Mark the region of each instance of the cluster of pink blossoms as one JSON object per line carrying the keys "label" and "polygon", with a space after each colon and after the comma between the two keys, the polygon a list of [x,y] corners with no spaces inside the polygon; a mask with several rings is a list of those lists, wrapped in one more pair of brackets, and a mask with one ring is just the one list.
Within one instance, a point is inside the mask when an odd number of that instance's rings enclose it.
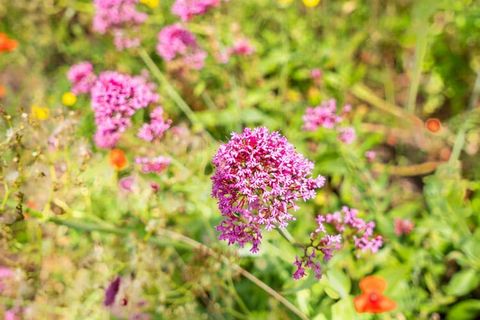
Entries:
{"label": "cluster of pink blossoms", "polygon": [[202,15],[212,8],[217,6],[220,4],[220,0],[176,0],[172,7],[172,13],[180,17],[182,21],[187,21],[191,19],[197,15]]}
{"label": "cluster of pink blossoms", "polygon": [[219,239],[226,240],[230,244],[236,243],[242,247],[247,243],[252,243],[251,252],[258,252],[262,236],[260,232],[262,228],[270,230],[276,227],[285,228],[289,221],[296,219],[289,213],[289,209],[298,210],[296,203],[300,199],[305,201],[315,196],[315,190],[323,186],[326,180],[322,177],[312,178],[313,163],[304,158],[285,138],[277,132],[270,132],[265,128],[261,127],[253,129],[246,128],[241,134],[233,133],[230,141],[220,147],[213,159],[215,172],[212,178],[213,185],[212,196],[218,200],[218,205],[224,219],[216,229],[221,233]]}
{"label": "cluster of pink blossoms", "polygon": [[134,160],[137,164],[141,165],[141,169],[143,173],[160,173],[166,169],[169,165],[171,161],[171,159],[162,156],[158,156],[158,157],[151,158],[143,157],[138,157]]}
{"label": "cluster of pink blossoms", "polygon": [[411,220],[407,219],[405,219],[395,218],[394,223],[394,231],[397,236],[400,236],[407,235],[412,232],[414,228],[414,224]]}
{"label": "cluster of pink blossoms", "polygon": [[305,268],[310,268],[318,279],[322,275],[320,262],[316,257],[323,254],[323,261],[329,261],[333,256],[334,252],[342,248],[343,240],[351,237],[355,246],[358,250],[376,253],[383,244],[383,239],[380,235],[374,236],[375,223],[372,221],[367,222],[357,216],[359,212],[355,209],[344,206],[340,212],[329,213],[325,215],[318,215],[316,219],[317,223],[317,228],[310,236],[310,244],[306,247],[302,258],[297,257],[294,263],[296,269],[293,275],[293,279],[299,279],[306,275]]}
{"label": "cluster of pink blossoms", "polygon": [[[303,118],[304,123],[303,128],[306,131],[316,131],[320,127],[331,129],[336,129],[339,133],[339,140],[347,144],[351,144],[356,138],[356,134],[353,127],[337,127],[344,119],[342,116],[337,114],[337,107],[335,99],[331,99],[314,108],[311,107],[307,108]],[[351,110],[351,105],[344,105],[342,112],[343,115],[348,114]]]}
{"label": "cluster of pink blossoms", "polygon": [[249,56],[255,53],[255,48],[250,42],[247,38],[241,38],[237,40],[236,39],[235,43],[224,51],[220,53],[219,61],[222,63],[227,63],[229,60],[231,56]]}
{"label": "cluster of pink blossoms", "polygon": [[98,146],[104,148],[110,148],[115,146],[121,135],[127,128],[131,126],[131,118],[136,111],[158,101],[159,97],[155,92],[155,86],[151,83],[147,82],[146,78],[142,76],[132,76],[110,71],[106,71],[101,73],[91,91],[92,108],[95,114],[95,121],[97,125],[97,130],[95,136],[95,141]]}
{"label": "cluster of pink blossoms", "polygon": [[203,68],[207,53],[198,46],[195,36],[188,30],[177,23],[175,24],[164,27],[158,34],[157,52],[164,60],[170,61],[180,56],[186,64],[196,69],[200,69]]}
{"label": "cluster of pink blossoms", "polygon": [[146,141],[150,142],[156,139],[160,139],[166,131],[170,128],[172,121],[171,119],[165,120],[163,114],[164,112],[162,107],[157,107],[151,112],[150,117],[150,122],[143,125],[140,129],[138,133],[138,137]]}
{"label": "cluster of pink blossoms", "polygon": [[93,65],[89,62],[84,61],[74,65],[70,68],[68,72],[67,77],[72,84],[72,92],[76,94],[82,94],[89,93],[96,80],[96,76],[93,71]]}
{"label": "cluster of pink blossoms", "polygon": [[93,21],[93,27],[94,31],[103,34],[109,31],[113,33],[115,46],[120,50],[126,48],[137,47],[140,43],[140,39],[136,37],[130,37],[126,35],[127,27],[137,26],[142,24],[148,17],[145,13],[140,12],[136,10],[136,5],[139,0],[94,0],[95,10],[95,15]]}

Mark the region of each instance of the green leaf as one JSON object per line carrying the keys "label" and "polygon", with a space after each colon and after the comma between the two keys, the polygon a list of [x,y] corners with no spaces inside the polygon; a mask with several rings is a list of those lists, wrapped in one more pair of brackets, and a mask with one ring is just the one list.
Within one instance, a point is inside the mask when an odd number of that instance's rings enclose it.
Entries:
{"label": "green leaf", "polygon": [[340,300],[331,307],[331,311],[332,315],[331,319],[334,320],[349,320],[356,319],[356,314],[351,300],[348,296],[345,298]]}
{"label": "green leaf", "polygon": [[339,269],[332,269],[327,272],[327,278],[330,285],[339,295],[343,298],[347,297],[349,293],[351,288],[351,284],[350,279],[346,276],[344,272]]}
{"label": "green leaf", "polygon": [[453,276],[445,290],[447,294],[458,296],[461,296],[467,294],[478,286],[480,282],[480,278],[475,270],[471,269],[463,270],[457,273]]}
{"label": "green leaf", "polygon": [[451,308],[447,315],[447,320],[472,320],[477,319],[480,315],[480,300],[473,300],[469,300],[463,301],[457,304]]}

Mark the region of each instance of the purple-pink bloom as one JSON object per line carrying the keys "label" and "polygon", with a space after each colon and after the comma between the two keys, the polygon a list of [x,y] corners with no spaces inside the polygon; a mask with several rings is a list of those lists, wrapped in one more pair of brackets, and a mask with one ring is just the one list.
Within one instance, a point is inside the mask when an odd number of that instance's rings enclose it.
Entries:
{"label": "purple-pink bloom", "polygon": [[261,239],[261,228],[270,230],[276,227],[285,228],[294,217],[288,211],[298,209],[296,202],[300,200],[305,201],[314,197],[317,189],[324,185],[325,179],[321,176],[312,179],[313,163],[306,159],[281,135],[277,132],[270,132],[263,127],[253,129],[247,128],[241,133],[233,133],[230,141],[219,148],[213,159],[215,172],[212,178],[213,185],[212,196],[217,199],[219,208],[224,219],[217,228],[220,233],[220,240],[227,240],[229,244],[238,243],[241,247],[246,243],[252,243],[251,252],[257,252]]}
{"label": "purple-pink bloom", "polygon": [[97,126],[97,130],[94,138],[97,145],[102,148],[110,148],[115,146],[124,131],[131,126],[131,118],[136,111],[158,101],[159,97],[155,92],[155,86],[147,81],[145,77],[139,76],[132,76],[110,71],[105,71],[99,75],[98,79],[92,88],[91,95],[92,108],[95,114],[95,121]]}
{"label": "purple-pink bloom", "polygon": [[407,219],[405,219],[395,218],[394,223],[394,230],[396,235],[398,236],[407,235],[412,232],[413,228],[414,228],[414,224],[411,220]]}
{"label": "purple-pink bloom", "polygon": [[128,177],[124,177],[119,180],[119,186],[121,189],[122,190],[128,192],[133,192],[135,183],[135,178],[132,176],[126,176]]}
{"label": "purple-pink bloom", "polygon": [[5,286],[5,285],[3,282],[4,279],[12,278],[14,276],[14,272],[9,268],[1,266],[0,267],[0,293],[2,292]]}
{"label": "purple-pink bloom", "polygon": [[67,74],[67,76],[72,86],[72,92],[76,94],[80,94],[89,93],[96,80],[96,76],[93,71],[93,65],[89,62],[85,61],[71,66]]}
{"label": "purple-pink bloom", "polygon": [[371,162],[375,160],[376,156],[377,155],[375,151],[371,150],[365,152],[365,156],[368,161]]}
{"label": "purple-pink bloom", "polygon": [[15,309],[10,309],[6,311],[4,315],[4,320],[17,320],[21,319],[17,316],[17,311],[16,313]]}
{"label": "purple-pink bloom", "polygon": [[252,55],[255,51],[255,49],[248,39],[244,38],[243,38],[236,40],[234,44],[231,48],[230,50],[230,54],[234,55],[243,56],[247,56]]}
{"label": "purple-pink bloom", "polygon": [[314,108],[311,107],[307,108],[305,113],[303,117],[304,124],[303,129],[306,131],[314,131],[321,127],[331,129],[335,127],[335,125],[344,119],[336,114],[337,108],[335,99],[331,99]]}
{"label": "purple-pink bloom", "polygon": [[171,159],[166,157],[160,156],[152,158],[142,157],[137,157],[135,161],[137,164],[141,165],[141,169],[143,173],[160,173],[164,171],[170,164],[171,163]]}
{"label": "purple-pink bloom", "polygon": [[318,80],[322,78],[323,74],[322,70],[318,68],[315,68],[311,70],[310,73],[311,78],[315,80]]}
{"label": "purple-pink bloom", "polygon": [[116,297],[119,291],[121,282],[121,278],[120,277],[116,277],[109,285],[105,291],[104,305],[106,306],[110,306],[114,304],[115,300]]}
{"label": "purple-pink bloom", "polygon": [[172,7],[172,13],[180,17],[182,21],[187,21],[191,19],[197,15],[202,15],[206,13],[210,9],[219,5],[221,0],[176,0]]}
{"label": "purple-pink bloom", "polygon": [[350,144],[354,142],[356,138],[356,133],[354,128],[352,127],[346,127],[344,128],[340,128],[339,130],[339,134],[338,139],[342,142],[346,144]]}
{"label": "purple-pink bloom", "polygon": [[188,30],[177,23],[165,27],[158,33],[157,53],[163,58],[168,61],[170,61],[179,56],[183,58],[186,64],[196,69],[203,69],[204,61],[207,55],[198,45],[195,36]]}
{"label": "purple-pink bloom", "polygon": [[172,120],[168,119],[169,120],[164,120],[163,115],[163,107],[156,107],[150,115],[150,122],[143,125],[140,129],[138,133],[138,137],[146,141],[150,142],[156,139],[160,139],[163,136],[164,132],[170,128]]}

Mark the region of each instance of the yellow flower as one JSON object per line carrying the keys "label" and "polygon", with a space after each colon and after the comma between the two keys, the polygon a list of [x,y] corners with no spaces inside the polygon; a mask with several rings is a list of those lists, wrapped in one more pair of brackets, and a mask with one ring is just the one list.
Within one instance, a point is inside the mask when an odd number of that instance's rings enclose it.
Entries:
{"label": "yellow flower", "polygon": [[159,4],[159,0],[140,0],[140,4],[141,3],[151,8],[152,9],[157,8]]}
{"label": "yellow flower", "polygon": [[317,6],[320,2],[320,0],[303,0],[304,5],[307,7],[308,7],[312,8]]}
{"label": "yellow flower", "polygon": [[47,107],[43,107],[36,105],[32,105],[31,110],[31,116],[39,120],[44,120],[48,119],[50,111]]}
{"label": "yellow flower", "polygon": [[301,100],[301,95],[298,91],[291,89],[290,88],[287,92],[287,100],[293,102],[297,102]]}
{"label": "yellow flower", "polygon": [[72,106],[76,103],[77,99],[77,98],[75,94],[71,92],[67,92],[62,95],[62,101],[63,105],[71,107]]}
{"label": "yellow flower", "polygon": [[310,87],[308,90],[308,100],[311,105],[316,105],[320,103],[321,101],[321,94],[320,90],[315,87]]}

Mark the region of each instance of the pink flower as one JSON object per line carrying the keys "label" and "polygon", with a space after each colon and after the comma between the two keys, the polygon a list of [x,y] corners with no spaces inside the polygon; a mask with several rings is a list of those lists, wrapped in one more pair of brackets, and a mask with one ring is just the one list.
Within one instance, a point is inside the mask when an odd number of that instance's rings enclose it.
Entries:
{"label": "pink flower", "polygon": [[335,127],[337,123],[341,122],[344,119],[336,114],[337,107],[335,99],[331,99],[314,108],[308,107],[303,117],[304,123],[303,129],[306,131],[314,131],[321,127],[331,129]]}
{"label": "pink flower", "polygon": [[6,279],[11,278],[14,276],[14,272],[9,268],[1,266],[0,267],[0,293],[2,292],[5,286],[4,281]]}
{"label": "pink flower", "polygon": [[355,129],[352,127],[347,127],[343,128],[340,128],[339,130],[340,134],[338,138],[339,138],[340,141],[346,144],[350,144],[354,142],[356,138],[356,136]]}
{"label": "pink flower", "polygon": [[4,320],[20,320],[19,316],[18,318],[17,315],[17,314],[14,309],[9,309],[11,310],[7,310],[4,315]]}
{"label": "pink flower", "polygon": [[310,73],[311,78],[315,80],[321,79],[323,75],[323,73],[320,68],[315,68],[311,70]]}
{"label": "pink flower", "polygon": [[414,225],[412,221],[407,219],[404,219],[396,218],[394,223],[395,225],[395,234],[398,236],[407,235],[413,231]]}
{"label": "pink flower", "polygon": [[312,270],[317,278],[321,278],[321,267],[317,257],[323,256],[323,261],[327,262],[333,257],[334,253],[342,248],[344,240],[352,239],[357,250],[364,251],[370,251],[373,253],[377,252],[384,242],[382,236],[374,236],[375,223],[371,221],[367,222],[362,219],[357,217],[358,210],[344,206],[341,211],[316,216],[317,228],[310,234],[310,244],[306,247],[302,258],[297,257],[294,263],[297,267],[293,275],[294,279],[298,279],[307,274],[303,271],[303,267],[307,267]]}
{"label": "pink flower", "polygon": [[156,174],[163,172],[169,165],[171,161],[168,157],[159,156],[154,158],[141,157],[137,157],[135,161],[137,164],[141,165],[141,169],[143,173],[158,173]]}
{"label": "pink flower", "polygon": [[213,159],[215,172],[212,178],[213,185],[212,196],[218,200],[218,205],[224,219],[216,229],[221,232],[220,240],[227,240],[229,244],[236,243],[243,247],[245,243],[252,243],[251,252],[257,252],[261,239],[261,228],[270,230],[276,227],[285,228],[294,217],[289,213],[290,209],[297,210],[296,201],[312,199],[316,194],[315,190],[323,186],[325,181],[323,177],[312,178],[313,163],[304,158],[286,139],[277,132],[270,132],[264,127],[252,129],[246,128],[241,134],[233,133],[230,141],[220,147]]}
{"label": "pink flower", "polygon": [[102,148],[110,148],[115,146],[124,131],[131,126],[131,118],[136,111],[158,101],[159,97],[155,92],[155,86],[147,81],[144,77],[140,76],[134,77],[110,71],[105,71],[99,75],[98,79],[92,88],[91,93],[92,108],[95,114],[95,120],[97,127],[97,131],[95,135],[95,141],[98,146]]}
{"label": "pink flower", "polygon": [[146,141],[152,141],[155,139],[160,139],[163,135],[165,131],[169,129],[172,122],[171,120],[163,120],[163,107],[157,107],[150,115],[150,123],[145,124],[139,129],[138,137]]}
{"label": "pink flower", "polygon": [[139,46],[141,40],[137,37],[131,37],[126,35],[128,28],[139,26],[144,23],[148,16],[144,13],[137,11],[135,7],[139,0],[94,0],[95,10],[95,15],[93,21],[93,30],[103,35],[109,31],[113,32],[115,46],[120,50]]}
{"label": "pink flower", "polygon": [[170,61],[179,56],[184,58],[185,63],[196,69],[203,69],[204,61],[207,55],[206,52],[199,48],[195,36],[190,32],[179,24],[174,24],[163,28],[158,35],[157,53],[163,58],[168,61]]}
{"label": "pink flower", "polygon": [[255,49],[248,39],[243,38],[236,41],[231,49],[230,48],[230,53],[235,55],[242,56],[247,56],[252,55],[255,51]]}
{"label": "pink flower", "polygon": [[365,154],[366,159],[370,162],[374,161],[376,157],[376,152],[372,150],[368,150],[370,151],[366,151]]}
{"label": "pink flower", "polygon": [[123,177],[119,182],[119,186],[121,189],[122,190],[128,192],[133,192],[135,183],[135,178],[132,176],[126,176],[128,177]]}
{"label": "pink flower", "polygon": [[86,61],[73,65],[69,70],[67,76],[72,85],[72,92],[76,94],[89,93],[96,80],[96,76],[93,71],[93,67],[91,63]]}
{"label": "pink flower", "polygon": [[202,15],[206,13],[210,8],[218,6],[221,0],[176,0],[172,7],[172,13],[180,17],[182,21],[187,21],[191,19],[196,15]]}

